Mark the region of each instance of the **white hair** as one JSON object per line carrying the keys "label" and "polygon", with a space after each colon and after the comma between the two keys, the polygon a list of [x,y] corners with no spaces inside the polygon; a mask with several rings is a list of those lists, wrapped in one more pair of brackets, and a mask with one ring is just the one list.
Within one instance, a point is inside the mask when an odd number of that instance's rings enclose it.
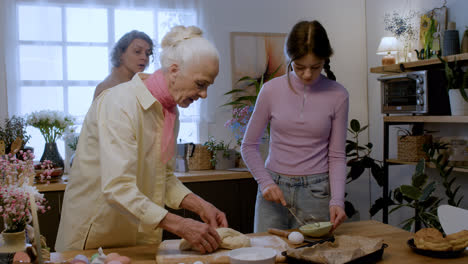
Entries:
{"label": "white hair", "polygon": [[219,61],[219,53],[213,44],[202,36],[202,30],[195,26],[191,26],[187,27],[183,26],[174,26],[164,37],[161,44],[162,50],[160,57],[160,61],[162,68],[166,69],[176,62],[182,69],[187,63],[198,63],[202,58],[207,57],[215,58]]}

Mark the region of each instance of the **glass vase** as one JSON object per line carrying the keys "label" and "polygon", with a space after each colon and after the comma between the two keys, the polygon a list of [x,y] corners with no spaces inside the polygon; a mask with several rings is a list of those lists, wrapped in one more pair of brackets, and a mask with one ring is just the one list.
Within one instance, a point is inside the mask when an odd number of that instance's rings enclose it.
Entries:
{"label": "glass vase", "polygon": [[49,160],[53,163],[55,167],[59,167],[62,168],[64,167],[64,163],[63,159],[60,154],[57,147],[57,145],[54,141],[54,143],[46,143],[45,145],[44,152],[40,160],[42,162],[45,160]]}
{"label": "glass vase", "polygon": [[0,247],[0,253],[11,253],[20,251],[24,251],[26,247],[25,231],[24,230],[19,232],[8,233],[2,232],[1,235],[2,239]]}

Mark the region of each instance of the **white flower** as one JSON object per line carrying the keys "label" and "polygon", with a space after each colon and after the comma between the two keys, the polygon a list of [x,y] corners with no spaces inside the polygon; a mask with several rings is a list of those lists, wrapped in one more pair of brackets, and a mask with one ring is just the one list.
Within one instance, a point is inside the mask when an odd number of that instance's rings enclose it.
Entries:
{"label": "white flower", "polygon": [[31,113],[27,117],[27,124],[39,129],[45,139],[46,143],[53,143],[62,136],[66,129],[71,129],[75,121],[74,117],[67,115],[60,111],[44,110],[40,111]]}

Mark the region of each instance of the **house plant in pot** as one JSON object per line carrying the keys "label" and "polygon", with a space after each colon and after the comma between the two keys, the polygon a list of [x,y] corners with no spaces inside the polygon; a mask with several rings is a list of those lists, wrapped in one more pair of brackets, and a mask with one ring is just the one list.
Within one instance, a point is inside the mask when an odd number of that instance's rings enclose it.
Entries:
{"label": "house plant in pot", "polygon": [[26,242],[25,231],[26,227],[32,220],[32,215],[30,198],[34,196],[34,201],[37,206],[37,210],[42,213],[51,208],[46,205],[46,200],[42,194],[32,185],[35,174],[33,160],[35,155],[29,151],[26,152],[20,151],[21,159],[16,158],[12,153],[6,155],[0,156],[0,204],[1,220],[4,226],[2,233],[3,243],[0,243],[0,253],[6,253],[22,251],[26,248]]}
{"label": "house plant in pot", "polygon": [[449,95],[451,114],[455,116],[462,115],[468,115],[468,72],[463,72],[462,68],[458,63],[455,58],[454,62],[449,62],[438,55],[439,60],[444,64],[445,75],[447,80],[447,88]]}
{"label": "house plant in pot", "polygon": [[[11,147],[13,143],[17,138],[21,139],[22,143],[21,142],[20,150],[25,149],[25,146],[29,140],[31,136],[28,135],[26,129],[27,124],[25,119],[21,117],[17,116],[13,116],[10,118],[6,118],[3,123],[4,124],[0,123],[0,142],[3,142],[5,149],[5,153],[0,153],[0,155],[7,153],[11,153],[12,151]],[[17,157],[20,158],[19,154]]]}
{"label": "house plant in pot", "polygon": [[212,164],[216,170],[222,170],[231,168],[235,167],[236,158],[236,154],[235,150],[229,148],[230,143],[226,143],[222,140],[217,141],[214,137],[210,136],[208,140],[204,144],[212,154],[210,160]]}
{"label": "house plant in pot", "polygon": [[73,126],[74,122],[74,118],[59,111],[43,110],[42,111],[34,112],[28,115],[27,120],[27,124],[34,127],[39,129],[45,140],[45,149],[40,161],[49,160],[53,163],[54,167],[60,168],[64,168],[64,162],[58,150],[56,141],[61,138],[65,131]]}
{"label": "house plant in pot", "polygon": [[[384,174],[383,167],[383,162],[372,158],[371,155],[373,144],[370,142],[364,145],[359,142],[359,135],[368,128],[368,125],[362,126],[358,120],[354,119],[350,121],[350,125],[348,131],[352,136],[352,140],[346,140],[346,156],[348,157],[347,166],[350,169],[347,175],[347,184],[348,184],[358,179],[368,169],[370,169],[371,175],[380,187],[383,187]],[[353,204],[349,200],[345,200],[345,210],[347,217],[351,219],[355,218],[358,213]]]}

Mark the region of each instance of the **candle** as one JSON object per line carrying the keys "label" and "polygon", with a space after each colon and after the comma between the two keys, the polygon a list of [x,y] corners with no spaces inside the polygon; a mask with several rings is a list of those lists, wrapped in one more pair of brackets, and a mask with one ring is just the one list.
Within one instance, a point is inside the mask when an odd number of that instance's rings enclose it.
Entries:
{"label": "candle", "polygon": [[40,234],[38,218],[37,213],[37,208],[34,196],[35,195],[31,192],[30,191],[29,196],[30,207],[33,219],[34,235],[35,239],[34,239],[36,246],[37,255],[39,264],[43,264],[42,253],[41,249]]}

